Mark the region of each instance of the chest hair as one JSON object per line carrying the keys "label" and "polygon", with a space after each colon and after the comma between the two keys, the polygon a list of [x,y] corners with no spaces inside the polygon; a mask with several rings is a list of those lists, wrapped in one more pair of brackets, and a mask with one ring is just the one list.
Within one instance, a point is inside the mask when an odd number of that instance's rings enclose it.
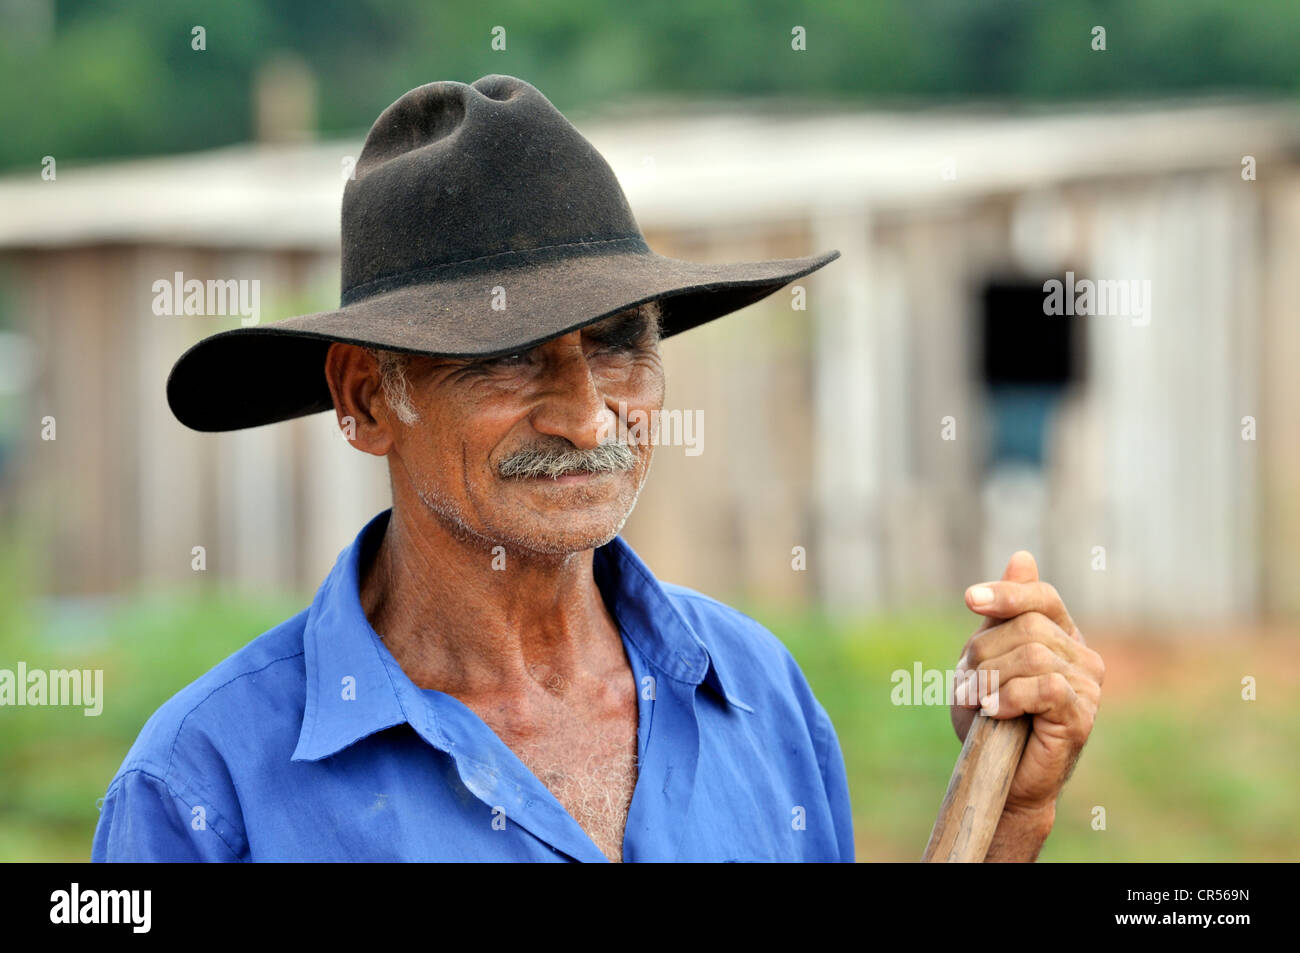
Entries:
{"label": "chest hair", "polygon": [[605,726],[594,731],[587,725],[555,735],[527,741],[503,739],[535,776],[547,787],[605,855],[613,862],[622,862],[622,846],[628,813],[637,779],[637,728],[634,721]]}

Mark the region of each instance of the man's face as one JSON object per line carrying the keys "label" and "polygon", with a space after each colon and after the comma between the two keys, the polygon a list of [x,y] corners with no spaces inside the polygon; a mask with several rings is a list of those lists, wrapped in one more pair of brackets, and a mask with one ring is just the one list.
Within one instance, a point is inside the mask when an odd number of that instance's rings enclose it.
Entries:
{"label": "man's face", "polygon": [[[630,310],[518,354],[487,360],[415,358],[407,369],[411,402],[420,419],[408,427],[391,417],[394,444],[390,461],[395,479],[406,479],[420,501],[456,536],[549,554],[573,553],[605,544],[621,530],[635,503],[649,469],[654,446],[649,439],[634,442],[622,456],[600,446],[628,433],[628,418],[655,419],[664,402],[664,377],[653,318]],[[562,476],[505,475],[530,463],[537,469],[554,468],[560,453],[572,454]],[[606,472],[583,471],[602,462]]]}

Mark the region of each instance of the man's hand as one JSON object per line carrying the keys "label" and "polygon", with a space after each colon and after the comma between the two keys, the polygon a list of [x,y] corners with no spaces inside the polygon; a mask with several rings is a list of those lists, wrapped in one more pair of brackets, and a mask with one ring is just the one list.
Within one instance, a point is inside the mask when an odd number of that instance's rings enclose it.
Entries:
{"label": "man's hand", "polygon": [[963,742],[977,711],[1001,720],[1033,714],[1031,733],[1010,789],[988,859],[1034,859],[1054,820],[1056,800],[1090,734],[1099,705],[1104,666],[1099,654],[1088,648],[1054,587],[1038,580],[1037,565],[1029,552],[1014,553],[1001,581],[974,585],[965,592],[968,608],[987,618],[968,641],[958,664],[951,719],[958,736]]}

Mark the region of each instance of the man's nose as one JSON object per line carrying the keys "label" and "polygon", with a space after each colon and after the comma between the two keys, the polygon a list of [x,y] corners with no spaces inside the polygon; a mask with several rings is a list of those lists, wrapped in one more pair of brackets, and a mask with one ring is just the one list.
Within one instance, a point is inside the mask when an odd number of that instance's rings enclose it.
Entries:
{"label": "man's nose", "polygon": [[540,433],[563,437],[579,449],[591,449],[610,439],[617,421],[613,412],[609,409],[592,373],[587,357],[580,346],[559,345],[545,348],[545,365],[541,380],[543,391],[530,417],[531,425]]}

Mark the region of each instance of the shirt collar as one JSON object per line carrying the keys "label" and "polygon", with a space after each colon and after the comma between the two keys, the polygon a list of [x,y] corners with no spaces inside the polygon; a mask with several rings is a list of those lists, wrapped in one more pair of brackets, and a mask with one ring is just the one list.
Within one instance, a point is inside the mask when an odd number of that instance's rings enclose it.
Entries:
{"label": "shirt collar", "polygon": [[[407,722],[446,748],[447,741],[422,699],[420,689],[412,683],[370,625],[361,607],[359,590],[360,566],[379,544],[391,513],[391,507],[370,520],[339,557],[318,591],[308,613],[303,636],[306,691],[303,720],[293,760],[316,760],[327,757],[378,731]],[[752,711],[727,691],[728,681],[716,659],[643,562],[619,536],[595,550],[592,570],[607,604],[623,632],[649,662],[666,675],[695,686],[704,684],[733,706]]]}
{"label": "shirt collar", "polygon": [[306,691],[303,721],[293,760],[316,760],[330,755],[378,731],[410,720],[399,698],[400,679],[395,679],[392,667],[411,685],[368,622],[359,600],[359,566],[381,539],[391,509],[373,518],[339,556],[310,607],[303,635]]}
{"label": "shirt collar", "polygon": [[734,684],[725,674],[716,652],[710,652],[704,642],[645,564],[620,535],[594,551],[593,574],[609,608],[625,634],[648,661],[667,674],[695,685],[704,684],[730,704],[748,711],[753,710],[732,695],[726,686]]}

